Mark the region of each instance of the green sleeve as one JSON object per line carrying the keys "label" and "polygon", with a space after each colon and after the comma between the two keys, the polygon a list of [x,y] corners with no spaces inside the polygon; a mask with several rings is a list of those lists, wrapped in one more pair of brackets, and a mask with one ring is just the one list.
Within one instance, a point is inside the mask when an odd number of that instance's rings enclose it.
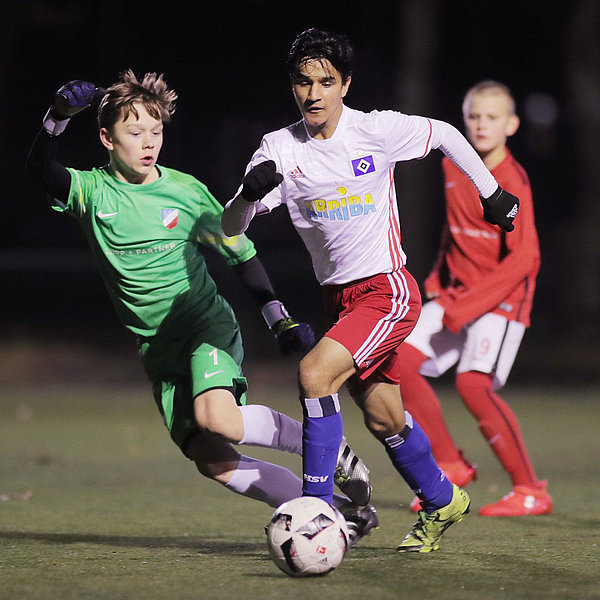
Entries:
{"label": "green sleeve", "polygon": [[253,242],[244,235],[228,237],[223,233],[221,226],[221,216],[223,212],[222,206],[203,184],[200,184],[201,200],[199,227],[197,231],[197,241],[204,246],[212,249],[221,255],[230,266],[236,265],[247,261],[256,255],[256,251]]}
{"label": "green sleeve", "polygon": [[88,203],[91,196],[91,190],[95,187],[96,178],[93,171],[80,171],[67,166],[67,169],[71,175],[71,185],[68,198],[66,204],[56,201],[52,208],[57,211],[70,213],[80,218],[88,211]]}

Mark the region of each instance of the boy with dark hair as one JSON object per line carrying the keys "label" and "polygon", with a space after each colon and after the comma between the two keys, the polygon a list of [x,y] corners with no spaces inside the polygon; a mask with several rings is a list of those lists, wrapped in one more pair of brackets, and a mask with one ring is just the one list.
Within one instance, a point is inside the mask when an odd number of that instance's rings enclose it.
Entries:
{"label": "boy with dark hair", "polygon": [[[243,348],[238,322],[229,304],[219,294],[196,244],[214,249],[232,266],[260,307],[283,352],[308,350],[315,340],[310,326],[293,321],[277,297],[251,242],[245,235],[227,238],[220,227],[222,207],[201,182],[191,176],[157,164],[163,140],[163,128],[175,110],[176,93],[168,87],[161,74],[147,73],[140,82],[130,69],[109,90],[99,90],[92,82],[73,81],[59,89],[28,158],[28,172],[53,197],[55,209],[75,217],[83,228],[121,322],[136,335],[143,367],[153,386],[154,399],[174,442],[203,474],[235,492],[274,506],[301,495],[301,479],[285,468],[240,454],[232,444],[262,446],[302,454],[301,423],[261,405],[245,405],[247,382],[241,371]],[[55,158],[55,147],[70,118],[101,98],[98,112],[99,136],[111,159],[106,166],[86,171],[63,167]],[[360,504],[367,504],[371,495],[367,469],[341,440],[337,482]],[[354,542],[363,535],[360,522],[354,524]],[[348,507],[347,498],[337,496],[336,503]]]}
{"label": "boy with dark hair", "polygon": [[343,434],[338,389],[347,380],[352,397],[363,412],[366,426],[383,446],[395,468],[424,503],[418,522],[398,547],[399,552],[430,552],[438,549],[442,533],[468,513],[470,501],[466,492],[448,481],[432,457],[428,439],[413,417],[403,408],[399,387],[397,349],[413,328],[420,312],[421,300],[417,284],[405,267],[406,257],[400,244],[400,228],[393,176],[396,161],[424,158],[432,148],[439,148],[470,176],[482,197],[487,219],[509,230],[518,211],[518,199],[502,190],[463,136],[447,123],[391,111],[364,113],[343,104],[351,82],[352,47],[346,37],[310,28],[295,39],[287,61],[293,94],[303,120],[265,136],[249,164],[238,194],[226,206],[222,219],[224,231],[230,235],[242,233],[255,215],[265,213],[285,203],[292,221],[310,253],[316,277],[323,288],[326,313],[332,326],[300,363],[299,380],[304,418],[303,493],[332,501],[336,448]]}

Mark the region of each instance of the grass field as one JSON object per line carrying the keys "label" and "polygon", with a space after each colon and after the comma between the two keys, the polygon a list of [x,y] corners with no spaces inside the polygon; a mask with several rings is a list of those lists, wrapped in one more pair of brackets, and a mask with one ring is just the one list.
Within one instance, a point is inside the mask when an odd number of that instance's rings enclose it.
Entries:
{"label": "grass field", "polygon": [[[506,389],[504,396],[517,412],[540,478],[548,478],[556,506],[552,516],[517,519],[479,518],[477,508],[509,492],[508,480],[450,387],[441,392],[449,425],[468,457],[479,465],[480,478],[469,487],[474,509],[464,522],[447,531],[440,551],[429,555],[398,555],[393,549],[416,520],[407,507],[412,495],[392,469],[381,447],[366,434],[356,408],[345,398],[343,411],[347,438],[370,467],[381,527],[350,552],[337,570],[323,578],[302,580],[289,578],[276,569],[266,554],[263,528],[273,509],[242,498],[201,477],[170,441],[154,408],[147,384],[140,380],[129,386],[55,382],[26,385],[8,383],[0,389],[0,600],[141,599],[145,600],[228,599],[386,599],[390,598],[449,599],[600,599],[600,465],[599,456],[600,389],[592,387],[570,388],[535,386]],[[260,401],[299,417],[293,378],[276,376],[248,366],[252,402]],[[249,447],[247,453],[285,464],[299,472],[299,458]]]}

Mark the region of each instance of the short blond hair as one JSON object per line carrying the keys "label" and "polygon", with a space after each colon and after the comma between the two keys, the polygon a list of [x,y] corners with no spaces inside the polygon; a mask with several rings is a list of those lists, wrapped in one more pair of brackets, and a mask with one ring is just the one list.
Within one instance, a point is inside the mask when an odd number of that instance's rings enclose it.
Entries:
{"label": "short blond hair", "polygon": [[126,120],[131,113],[138,117],[134,103],[141,103],[152,117],[165,123],[169,123],[175,111],[175,102],[178,96],[176,92],[168,87],[162,74],[158,75],[154,72],[146,73],[140,81],[130,68],[120,74],[120,80],[108,89],[98,108],[98,122],[99,128],[104,128],[110,131],[119,120]]}
{"label": "short blond hair", "polygon": [[469,104],[474,95],[485,93],[501,95],[505,95],[509,101],[509,114],[513,115],[516,114],[516,104],[511,91],[508,86],[497,81],[493,80],[484,80],[474,85],[466,92],[462,106],[463,116],[467,113]]}

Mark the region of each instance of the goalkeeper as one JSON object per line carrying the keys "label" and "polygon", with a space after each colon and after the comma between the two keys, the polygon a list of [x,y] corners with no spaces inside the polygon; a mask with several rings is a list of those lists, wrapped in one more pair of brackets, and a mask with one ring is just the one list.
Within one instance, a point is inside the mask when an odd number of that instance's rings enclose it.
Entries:
{"label": "goalkeeper", "polygon": [[[204,475],[245,496],[261,500],[274,507],[302,494],[302,480],[285,468],[240,454],[231,444],[262,446],[302,454],[302,426],[298,421],[261,405],[246,405],[247,382],[241,371],[243,349],[239,326],[231,306],[219,294],[196,244],[213,248],[231,265],[262,309],[262,313],[284,353],[305,352],[315,343],[311,326],[293,321],[277,297],[252,243],[246,236],[225,237],[220,226],[222,207],[203,184],[190,175],[156,164],[163,141],[163,127],[171,120],[177,96],[160,75],[148,72],[140,82],[130,69],[106,91],[86,81],[72,81],[59,89],[27,159],[27,172],[52,198],[53,208],[76,218],[84,230],[121,323],[136,335],[143,367],[153,386],[154,399],[174,442]],[[109,154],[108,165],[84,171],[64,167],[55,158],[57,143],[71,117],[98,101],[99,138]],[[368,471],[343,440],[340,450],[336,482],[358,505],[366,505],[371,497]],[[355,538],[367,533],[358,523]],[[337,496],[335,504],[343,504],[348,498]]]}

